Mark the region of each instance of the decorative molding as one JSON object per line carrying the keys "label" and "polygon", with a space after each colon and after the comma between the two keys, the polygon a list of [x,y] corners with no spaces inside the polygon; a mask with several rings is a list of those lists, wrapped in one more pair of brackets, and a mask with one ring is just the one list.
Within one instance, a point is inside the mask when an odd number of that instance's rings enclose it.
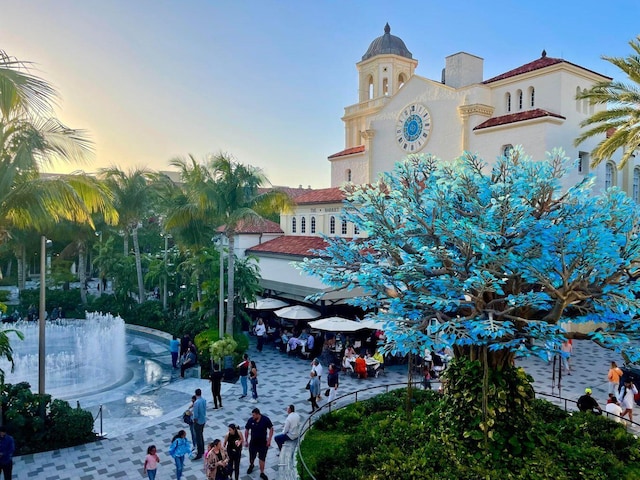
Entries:
{"label": "decorative molding", "polygon": [[472,115],[479,115],[487,117],[491,117],[495,109],[493,106],[482,104],[473,104],[469,105],[462,105],[458,107],[459,115],[464,118],[468,117]]}

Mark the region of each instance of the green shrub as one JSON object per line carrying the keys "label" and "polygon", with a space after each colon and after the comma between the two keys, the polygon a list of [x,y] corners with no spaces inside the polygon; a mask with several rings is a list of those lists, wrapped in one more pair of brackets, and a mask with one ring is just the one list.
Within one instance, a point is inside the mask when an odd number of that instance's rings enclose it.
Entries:
{"label": "green shrub", "polygon": [[[93,418],[91,413],[78,408],[71,408],[67,401],[59,400],[53,400],[49,394],[41,395],[32,393],[28,383],[24,382],[13,385],[5,384],[0,391],[0,399],[3,415],[2,421],[14,438],[18,455],[73,446],[95,440],[96,436],[93,432]],[[40,414],[44,410],[44,420]]]}
{"label": "green shrub", "polygon": [[[48,288],[46,291],[46,310],[50,313],[55,307],[61,307],[65,318],[85,318],[85,308],[81,303],[80,289],[65,290]],[[35,305],[38,309],[39,301],[39,290],[22,290],[20,293],[20,311],[25,315],[30,305]]]}

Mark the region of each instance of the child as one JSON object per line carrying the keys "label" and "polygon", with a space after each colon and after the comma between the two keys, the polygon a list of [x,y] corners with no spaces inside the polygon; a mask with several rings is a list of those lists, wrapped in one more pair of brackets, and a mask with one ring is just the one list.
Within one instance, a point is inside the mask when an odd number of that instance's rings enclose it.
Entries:
{"label": "child", "polygon": [[144,463],[143,474],[146,474],[150,480],[155,480],[156,475],[157,471],[157,466],[160,460],[156,452],[156,445],[152,445],[148,447],[147,452]]}
{"label": "child", "polygon": [[184,467],[184,460],[185,456],[190,454],[191,450],[191,444],[186,438],[186,434],[185,430],[180,430],[173,438],[170,446],[169,453],[174,459],[176,466],[176,474],[177,480],[181,480]]}

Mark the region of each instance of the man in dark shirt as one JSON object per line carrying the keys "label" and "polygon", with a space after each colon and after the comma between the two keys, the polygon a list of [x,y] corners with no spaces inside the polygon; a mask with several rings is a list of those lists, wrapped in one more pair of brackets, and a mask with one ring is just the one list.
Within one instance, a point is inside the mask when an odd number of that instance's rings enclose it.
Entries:
{"label": "man in dark shirt", "polygon": [[259,408],[253,408],[251,417],[247,422],[245,428],[245,446],[249,446],[250,465],[247,471],[248,475],[253,471],[256,455],[258,456],[260,469],[260,478],[263,480],[268,480],[267,476],[264,472],[265,463],[267,451],[270,446],[274,430],[271,420],[266,416],[261,414]]}
{"label": "man in dark shirt", "polygon": [[4,479],[8,480],[12,478],[13,456],[15,449],[15,444],[13,438],[6,433],[6,429],[4,426],[0,426],[0,468],[4,475]]}
{"label": "man in dark shirt", "polygon": [[214,409],[222,408],[221,389],[221,383],[223,376],[223,372],[220,370],[218,362],[213,365],[213,370],[210,375],[211,389],[214,402]]}
{"label": "man in dark shirt", "polygon": [[585,394],[580,397],[577,402],[577,406],[581,412],[591,411],[593,413],[598,415],[602,414],[602,410],[597,401],[591,396],[592,392],[591,388],[585,388]]}

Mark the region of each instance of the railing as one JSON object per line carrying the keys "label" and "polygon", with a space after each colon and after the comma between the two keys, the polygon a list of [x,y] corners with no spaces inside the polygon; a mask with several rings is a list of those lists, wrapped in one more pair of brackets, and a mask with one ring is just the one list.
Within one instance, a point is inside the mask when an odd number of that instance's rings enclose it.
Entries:
{"label": "railing", "polygon": [[[292,442],[285,442],[279,457],[278,479],[283,480],[296,480],[300,478],[297,473],[296,455],[304,470],[305,476],[313,480],[317,480],[306,464],[300,448],[301,441],[319,417],[334,410],[339,410],[359,401],[363,396],[367,399],[380,393],[387,393],[391,390],[407,387],[407,382],[370,387],[343,395],[324,405],[312,413],[304,423],[302,430],[297,440]],[[550,403],[561,404],[566,412],[577,410],[569,407],[577,404],[576,400],[549,393],[536,392],[536,396],[543,396],[551,399]],[[617,417],[619,422],[623,423],[629,432],[630,428],[635,429],[634,433],[640,432],[640,424],[633,421],[626,420],[616,415],[603,411],[607,418]],[[421,388],[423,384],[419,381],[413,381],[411,385],[415,388]],[[439,384],[440,380],[432,380],[431,385],[433,390],[433,384]],[[383,392],[372,392],[377,390],[383,390]]]}
{"label": "railing", "polygon": [[[103,406],[101,403],[98,410],[96,414],[93,418],[93,424],[95,428],[96,419],[97,420],[99,416],[99,420],[100,418],[99,425],[99,437],[103,437]],[[80,403],[81,402],[77,401],[77,408],[79,409],[81,408]]]}
{"label": "railing", "polygon": [[[374,386],[352,392],[338,397],[332,401],[327,403],[312,413],[309,417],[303,424],[302,430],[298,438],[295,442],[285,442],[281,451],[279,459],[278,478],[281,480],[298,480],[296,464],[296,454],[305,471],[305,474],[312,480],[316,480],[314,476],[310,471],[305,462],[300,449],[300,444],[306,434],[320,416],[335,410],[339,410],[359,401],[370,398],[381,393],[387,393],[391,390],[407,387],[407,382],[389,384]],[[422,381],[413,381],[411,383],[414,388],[422,388]],[[434,384],[439,384],[440,380],[432,380],[431,385],[433,390]]]}

